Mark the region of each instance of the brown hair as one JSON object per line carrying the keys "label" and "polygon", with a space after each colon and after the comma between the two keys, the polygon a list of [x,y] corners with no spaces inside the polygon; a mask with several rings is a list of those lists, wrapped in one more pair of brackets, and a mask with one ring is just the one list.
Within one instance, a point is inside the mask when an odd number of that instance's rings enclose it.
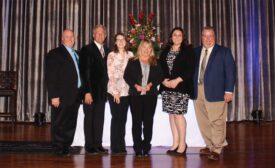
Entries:
{"label": "brown hair", "polygon": [[157,60],[154,50],[153,43],[149,40],[142,40],[139,45],[137,50],[136,57],[135,55],[134,59],[139,59],[141,55],[140,53],[142,48],[143,48],[144,45],[148,44],[152,50],[151,55],[150,53],[149,63],[151,67],[152,65],[155,66],[157,65]]}
{"label": "brown hair", "polygon": [[128,44],[126,40],[126,36],[121,32],[120,32],[116,34],[115,34],[114,38],[114,42],[113,51],[116,53],[120,52],[119,51],[117,46],[115,42],[117,41],[117,36],[123,36],[123,38],[124,38],[126,42],[126,47],[125,45],[124,49],[127,54],[128,50]]}
{"label": "brown hair", "polygon": [[216,33],[214,27],[210,26],[205,26],[204,28],[203,26],[202,32],[205,30],[209,30],[213,31],[215,36],[216,36]]}

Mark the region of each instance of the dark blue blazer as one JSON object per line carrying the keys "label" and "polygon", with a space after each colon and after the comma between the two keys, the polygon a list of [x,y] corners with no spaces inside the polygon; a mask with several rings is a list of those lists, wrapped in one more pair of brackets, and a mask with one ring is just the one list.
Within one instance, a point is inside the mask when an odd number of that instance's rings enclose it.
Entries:
{"label": "dark blue blazer", "polygon": [[[216,44],[213,49],[209,57],[209,58],[205,72],[204,81],[205,96],[207,100],[207,101],[211,102],[220,101],[224,101],[224,93],[227,92],[233,92],[234,90],[235,81],[236,77],[236,66],[230,49]],[[196,100],[198,93],[198,86],[199,66],[200,58],[202,47],[199,47],[195,49],[196,62],[196,66],[193,80],[194,86],[194,96]]]}

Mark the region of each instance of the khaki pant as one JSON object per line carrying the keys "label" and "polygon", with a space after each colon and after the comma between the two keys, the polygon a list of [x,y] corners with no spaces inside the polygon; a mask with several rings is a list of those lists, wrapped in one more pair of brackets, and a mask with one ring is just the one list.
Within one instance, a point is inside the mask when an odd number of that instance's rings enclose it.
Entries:
{"label": "khaki pant", "polygon": [[194,101],[196,115],[199,127],[203,138],[205,142],[207,147],[212,151],[217,153],[221,153],[223,147],[227,145],[226,139],[226,125],[227,109],[227,105],[228,104],[223,101],[213,102],[208,102],[205,97],[204,86],[205,85],[202,84],[198,85],[198,95],[197,100]]}

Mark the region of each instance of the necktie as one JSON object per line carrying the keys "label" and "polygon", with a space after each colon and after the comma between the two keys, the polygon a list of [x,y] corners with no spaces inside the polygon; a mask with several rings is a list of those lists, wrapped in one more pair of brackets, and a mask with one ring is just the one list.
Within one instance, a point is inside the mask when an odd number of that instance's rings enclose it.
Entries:
{"label": "necktie", "polygon": [[79,66],[79,59],[75,51],[73,51],[73,55],[76,61],[78,66]]}
{"label": "necktie", "polygon": [[103,58],[105,55],[105,54],[103,46],[103,44],[100,49],[100,52]]}
{"label": "necktie", "polygon": [[75,64],[78,77],[78,88],[82,87],[81,86],[81,82],[79,70],[79,58],[76,52],[74,51],[76,50],[71,51],[73,52],[73,56],[77,64],[78,65]]}
{"label": "necktie", "polygon": [[207,50],[206,48],[204,54],[200,69],[199,82],[199,84],[202,84],[204,80],[205,68],[206,68],[207,58]]}

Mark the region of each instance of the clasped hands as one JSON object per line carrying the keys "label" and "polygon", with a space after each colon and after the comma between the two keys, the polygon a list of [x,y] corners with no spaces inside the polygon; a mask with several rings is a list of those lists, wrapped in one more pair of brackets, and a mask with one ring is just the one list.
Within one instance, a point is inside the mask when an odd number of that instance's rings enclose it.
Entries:
{"label": "clasped hands", "polygon": [[136,84],[134,86],[138,92],[146,92],[150,91],[150,90],[153,85],[151,82],[145,86],[143,86]]}
{"label": "clasped hands", "polygon": [[179,78],[176,78],[172,80],[170,80],[166,78],[162,83],[165,87],[170,88],[174,88],[172,89],[176,88],[179,83],[183,81],[182,78],[178,77]]}

